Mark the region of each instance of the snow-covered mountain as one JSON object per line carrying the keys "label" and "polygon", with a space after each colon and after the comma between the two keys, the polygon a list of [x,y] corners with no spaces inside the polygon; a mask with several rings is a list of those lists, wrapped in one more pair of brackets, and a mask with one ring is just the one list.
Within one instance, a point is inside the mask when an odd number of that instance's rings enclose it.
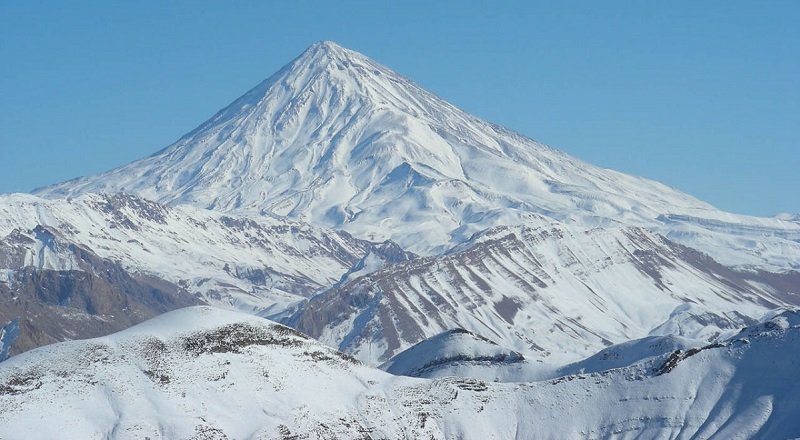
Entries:
{"label": "snow-covered mountain", "polygon": [[781,213],[777,215],[774,217],[781,220],[796,222],[796,223],[800,223],[800,214]]}
{"label": "snow-covered mountain", "polygon": [[531,371],[530,367],[522,354],[504,347],[486,338],[463,329],[452,329],[424,340],[401,352],[379,367],[384,370],[395,375],[430,378],[454,376],[496,380],[501,376],[505,379],[504,370],[514,370],[513,380],[503,380],[519,382],[534,380],[529,375],[521,374],[518,370]]}
{"label": "snow-covered mountain", "polygon": [[652,335],[674,335],[710,340],[750,323],[771,309],[786,304],[800,304],[797,290],[785,290],[785,286],[751,272],[737,272],[696,251],[641,228],[631,227],[585,230],[543,219],[537,224],[492,228],[445,254],[388,265],[365,276],[349,281],[312,298],[288,323],[330,345],[376,366],[417,342],[454,328],[463,328],[548,364],[559,365],[586,357],[609,345]]}
{"label": "snow-covered mountain", "polygon": [[[29,347],[112,332],[178,306],[201,303],[237,311],[201,306],[174,311],[109,337],[46,346],[0,362],[0,438],[551,438],[783,438],[800,436],[797,365],[790,354],[800,349],[800,285],[800,223],[794,215],[759,218],[729,214],[659,183],[592,166],[511,131],[469,115],[365,56],[322,41],[168,148],[121,168],[36,190],[36,195],[0,195],[0,359]],[[279,319],[311,337],[261,318]]]}
{"label": "snow-covered mountain", "polygon": [[56,344],[25,353],[0,364],[0,437],[33,439],[66,438],[247,438],[260,439],[317,438],[546,439],[577,438],[606,439],[660,438],[793,438],[800,436],[798,364],[782,354],[800,351],[800,318],[795,311],[780,312],[718,344],[672,352],[665,358],[649,358],[622,368],[528,383],[495,383],[455,377],[432,380],[394,376],[366,366],[289,329],[257,317],[198,306],[169,313],[115,335],[97,339]]}
{"label": "snow-covered mountain", "polygon": [[661,367],[675,351],[686,351],[707,346],[707,342],[674,336],[651,336],[610,346],[587,358],[562,366],[544,365],[519,353],[483,337],[462,329],[453,329],[424,340],[394,356],[379,367],[392,374],[424,378],[465,377],[494,382],[535,382],[569,376],[597,373],[628,367],[645,362],[653,369]]}
{"label": "snow-covered mountain", "polygon": [[392,239],[411,251],[427,255],[441,251],[488,227],[521,223],[536,214],[584,227],[634,225],[655,229],[672,239],[705,251],[726,265],[757,267],[774,271],[800,267],[800,224],[783,219],[749,217],[729,214],[657,182],[595,167],[506,129],[471,116],[369,58],[326,41],[312,46],[296,59],[172,145],[151,156],[111,171],[39,189],[36,194],[54,198],[88,192],[128,192],[169,204],[188,204],[223,211],[264,212],[287,216],[318,225],[343,229],[361,238],[379,241]]}
{"label": "snow-covered mountain", "polygon": [[[41,226],[57,232],[66,239],[90,249],[101,257],[116,261],[133,272],[147,274],[177,284],[214,304],[263,314],[278,313],[288,306],[334,284],[369,252],[381,254],[390,244],[378,244],[356,239],[346,233],[333,231],[273,216],[239,217],[187,206],[170,207],[126,194],[90,194],[72,199],[49,200],[29,195],[14,194],[0,196],[0,238],[15,232],[32,230]],[[32,243],[18,258],[15,266],[62,270],[75,269],[71,255],[62,248]],[[1,269],[16,269],[7,265]]]}
{"label": "snow-covered mountain", "polygon": [[[0,196],[0,236],[14,245],[0,253],[0,268],[6,272],[0,283],[14,292],[47,289],[57,298],[51,301],[40,294],[26,294],[29,306],[9,305],[0,315],[0,325],[23,324],[15,352],[58,340],[102,335],[175,307],[170,301],[145,314],[114,309],[115,318],[90,325],[101,313],[86,315],[57,306],[76,293],[76,277],[105,272],[83,263],[74,250],[78,248],[135,279],[161,283],[163,292],[185,290],[206,303],[284,319],[304,332],[375,365],[425,338],[461,326],[526,354],[532,359],[547,361],[548,368],[585,357],[610,344],[646,336],[675,334],[709,340],[728,330],[748,324],[771,307],[800,302],[788,287],[795,281],[782,283],[756,273],[737,273],[703,255],[637,227],[582,230],[540,217],[524,226],[492,228],[443,255],[419,259],[390,242],[375,244],[337,232],[272,216],[239,217],[186,206],[170,207],[129,195],[87,194],[74,199],[50,200],[28,195]],[[104,291],[122,290],[134,295],[138,288],[116,277]],[[32,319],[44,313],[49,319]],[[39,270],[37,277],[24,275]]]}

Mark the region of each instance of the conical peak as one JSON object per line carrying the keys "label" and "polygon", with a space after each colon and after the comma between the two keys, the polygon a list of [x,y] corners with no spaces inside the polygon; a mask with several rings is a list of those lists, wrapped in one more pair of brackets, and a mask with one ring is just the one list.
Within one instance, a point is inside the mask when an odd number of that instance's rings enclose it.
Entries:
{"label": "conical peak", "polygon": [[335,42],[330,40],[321,40],[311,45],[307,50],[310,51],[317,52],[321,51],[328,52],[337,52],[347,50]]}
{"label": "conical peak", "polygon": [[336,60],[340,61],[358,58],[365,58],[364,56],[354,51],[345,48],[332,41],[324,40],[315,43],[308,47],[299,58],[313,61],[332,60]]}
{"label": "conical peak", "polygon": [[[269,94],[270,90],[280,92],[281,96],[287,94],[301,94],[305,90],[315,89],[316,97],[319,102],[328,102],[331,96],[320,95],[322,90],[328,89],[336,95],[335,100],[340,100],[344,96],[362,101],[367,100],[389,102],[412,95],[426,95],[426,93],[390,69],[360,53],[343,47],[332,41],[320,41],[308,47],[304,52],[275,75],[267,80],[259,89],[261,94]],[[292,96],[290,101],[295,101],[296,96]],[[408,102],[415,102],[420,99],[413,99]],[[279,84],[277,90],[272,87]]]}

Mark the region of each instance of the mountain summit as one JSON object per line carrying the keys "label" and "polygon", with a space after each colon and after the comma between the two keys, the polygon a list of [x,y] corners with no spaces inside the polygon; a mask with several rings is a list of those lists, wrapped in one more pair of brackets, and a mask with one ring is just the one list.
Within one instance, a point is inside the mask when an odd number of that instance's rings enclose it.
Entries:
{"label": "mountain summit", "polygon": [[[37,190],[38,195],[57,197],[87,192],[128,192],[168,204],[190,204],[222,211],[269,212],[348,231],[359,237],[375,240],[393,239],[411,251],[426,254],[439,252],[490,226],[538,221],[543,217],[590,227],[622,223],[653,228],[689,245],[698,245],[725,263],[784,269],[795,264],[800,253],[800,225],[779,219],[759,219],[731,215],[660,183],[592,166],[516,133],[470,115],[365,56],[325,40],[311,46],[297,58],[172,145],[151,156],[101,174],[80,178]],[[767,235],[768,249],[753,249],[754,244],[740,238],[749,234]]]}

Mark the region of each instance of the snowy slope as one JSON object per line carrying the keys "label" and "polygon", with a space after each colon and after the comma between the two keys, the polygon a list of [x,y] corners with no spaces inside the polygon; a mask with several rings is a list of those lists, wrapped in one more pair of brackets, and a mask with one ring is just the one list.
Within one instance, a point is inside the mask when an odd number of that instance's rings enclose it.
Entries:
{"label": "snowy slope", "polygon": [[618,369],[647,361],[651,365],[662,365],[668,356],[678,350],[685,351],[695,348],[699,348],[708,345],[702,341],[689,339],[671,335],[669,336],[650,336],[640,339],[625,342],[611,346],[583,360],[560,367],[553,375],[558,376],[563,376],[579,374],[597,373],[613,369]]}
{"label": "snowy slope", "polygon": [[495,382],[535,382],[570,376],[598,373],[646,363],[651,369],[659,368],[677,350],[685,351],[706,346],[707,342],[674,336],[651,336],[610,346],[585,359],[562,366],[549,365],[542,362],[526,358],[521,354],[480,336],[461,329],[454,329],[424,340],[394,356],[379,368],[396,375],[427,378],[462,377]]}
{"label": "snowy slope", "polygon": [[769,309],[787,303],[798,303],[798,295],[789,295],[779,286],[771,286],[768,279],[748,278],[754,274],[735,272],[702,254],[640,228],[633,227],[585,230],[557,223],[549,222],[521,226],[492,228],[442,256],[422,258],[388,266],[315,296],[288,322],[300,330],[374,365],[380,364],[411,345],[452,328],[463,328],[524,354],[526,358],[558,366],[584,358],[609,345],[652,335],[674,335],[711,340],[752,322]]}
{"label": "snowy slope", "polygon": [[[22,233],[30,233],[38,227],[45,227],[59,234],[67,242],[86,247],[101,257],[119,262],[129,271],[161,278],[202,296],[208,303],[263,314],[277,313],[302,299],[333,284],[372,249],[380,250],[375,244],[356,239],[346,233],[332,231],[281,218],[266,216],[240,217],[189,207],[169,207],[129,195],[105,195],[89,194],[66,200],[49,200],[29,195],[15,194],[0,196],[0,238]],[[79,269],[69,249],[40,240],[30,242],[10,261],[5,262],[0,269],[17,269],[23,267],[62,270]]]}
{"label": "snowy slope", "polygon": [[52,198],[88,192],[128,192],[170,204],[188,204],[225,211],[269,212],[348,231],[361,238],[379,241],[391,238],[408,250],[427,255],[441,251],[488,227],[519,223],[537,214],[584,227],[627,225],[645,226],[710,254],[724,264],[775,270],[797,269],[800,259],[800,224],[785,219],[746,217],[727,213],[659,183],[592,166],[513,132],[471,116],[369,58],[327,41],[310,46],[302,55],[172,145],[151,156],[111,171],[39,189],[36,193]]}
{"label": "snowy slope", "polygon": [[761,439],[790,438],[800,436],[798,363],[783,353],[800,351],[800,317],[793,311],[782,312],[720,344],[695,350],[675,351],[662,362],[638,364],[605,372],[575,375],[526,384],[494,383],[462,378],[430,380],[393,376],[363,365],[289,329],[252,316],[203,307],[175,311],[110,337],[58,344],[34,350],[0,364],[0,438],[64,438],[249,438],[258,439],[319,438],[544,439],[577,438],[606,439],[661,438]]}

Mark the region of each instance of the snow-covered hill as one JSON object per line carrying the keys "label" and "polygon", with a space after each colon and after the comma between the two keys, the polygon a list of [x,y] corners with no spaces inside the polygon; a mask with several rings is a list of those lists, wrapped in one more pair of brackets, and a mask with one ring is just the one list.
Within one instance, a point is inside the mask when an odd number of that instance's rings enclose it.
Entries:
{"label": "snow-covered hill", "polygon": [[668,336],[651,336],[614,345],[602,350],[596,354],[580,361],[560,367],[554,374],[560,376],[595,373],[626,367],[645,361],[649,361],[651,365],[661,365],[666,360],[667,356],[677,351],[684,352],[693,349],[700,348],[708,344],[700,341],[670,335]]}
{"label": "snow-covered hill", "polygon": [[651,336],[610,346],[587,358],[562,366],[549,365],[533,359],[527,359],[522,354],[500,345],[486,338],[461,329],[453,329],[422,341],[396,355],[379,367],[392,374],[426,378],[463,377],[495,382],[538,382],[568,376],[592,374],[646,363],[652,369],[660,368],[674,352],[701,348],[707,346],[707,342],[674,336]]}
{"label": "snow-covered hill", "polygon": [[430,378],[447,376],[474,377],[470,370],[476,369],[496,371],[501,370],[508,365],[524,363],[525,359],[522,354],[503,347],[486,338],[463,329],[453,329],[424,340],[398,354],[382,365],[381,369],[395,375]]}
{"label": "snow-covered hill", "polygon": [[51,198],[89,192],[128,192],[169,204],[188,204],[224,211],[269,212],[320,225],[344,229],[358,237],[378,241],[393,239],[406,249],[427,255],[441,251],[488,227],[519,223],[536,214],[583,227],[635,225],[657,230],[672,239],[708,252],[724,265],[757,267],[774,271],[800,267],[800,224],[783,219],[749,217],[729,214],[659,183],[592,166],[506,129],[471,116],[369,58],[326,41],[312,46],[296,59],[172,145],[151,156],[108,172],[39,189],[37,193]]}
{"label": "snow-covered hill", "polygon": [[[281,218],[267,216],[239,217],[186,206],[170,207],[125,194],[90,194],[72,199],[49,200],[29,195],[14,194],[0,196],[0,238],[44,227],[60,235],[66,241],[85,247],[99,256],[119,263],[129,271],[157,277],[199,294],[209,303],[267,315],[281,312],[287,307],[335,283],[369,252],[381,254],[382,249],[391,248],[391,244],[378,245],[354,238],[347,233],[332,231]],[[0,269],[11,270],[23,267],[60,270],[80,269],[68,248],[45,241],[32,241],[20,250],[14,261],[8,261]]]}
{"label": "snow-covered hill", "polygon": [[130,439],[135,438],[251,438],[255,439],[322,438],[541,439],[581,438],[600,439],[673,438],[746,439],[800,437],[798,363],[783,353],[800,351],[800,317],[794,311],[781,312],[719,344],[673,352],[660,363],[646,362],[604,372],[572,375],[534,383],[494,383],[462,378],[429,380],[395,376],[367,367],[287,328],[256,317],[202,306],[175,311],[109,337],[50,345],[0,363],[0,437],[33,439],[70,438]]}
{"label": "snow-covered hill", "polygon": [[315,296],[288,322],[300,330],[374,365],[384,362],[407,347],[451,328],[463,328],[524,354],[527,358],[557,365],[576,361],[612,344],[652,335],[674,335],[710,340],[752,322],[770,309],[788,303],[800,304],[799,297],[751,273],[739,273],[721,265],[705,255],[641,228],[630,227],[585,230],[549,221],[528,225],[490,229],[444,255],[392,264]]}

